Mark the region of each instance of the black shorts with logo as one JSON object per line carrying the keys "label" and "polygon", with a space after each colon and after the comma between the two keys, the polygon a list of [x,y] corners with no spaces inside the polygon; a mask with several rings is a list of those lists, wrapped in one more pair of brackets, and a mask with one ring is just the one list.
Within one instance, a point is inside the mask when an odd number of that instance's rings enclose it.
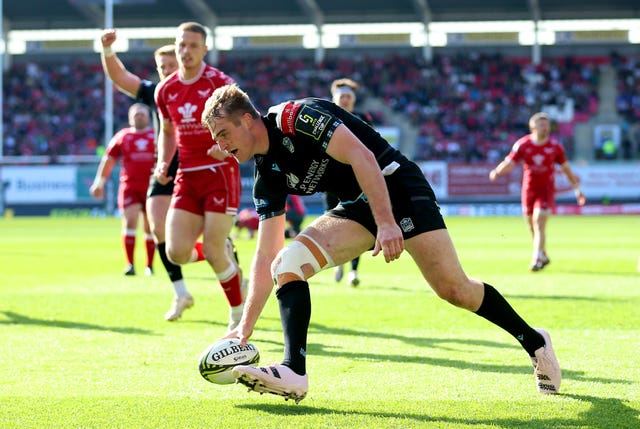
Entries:
{"label": "black shorts with logo", "polygon": [[[154,175],[152,176],[150,182],[147,194],[147,198],[163,195],[171,196],[173,194],[174,184],[173,180],[164,185],[158,182]],[[167,175],[171,177],[175,178],[177,173],[178,167],[178,154],[176,153],[173,158],[169,166]]]}
{"label": "black shorts with logo", "polygon": [[[425,232],[447,228],[442,216],[433,190],[418,166],[412,162],[405,162],[392,174],[385,177],[395,220],[402,230],[404,239],[408,239]],[[369,205],[365,198],[361,198],[352,203],[341,204],[326,213],[330,216],[352,220],[361,224],[375,236],[377,235],[377,227]]]}

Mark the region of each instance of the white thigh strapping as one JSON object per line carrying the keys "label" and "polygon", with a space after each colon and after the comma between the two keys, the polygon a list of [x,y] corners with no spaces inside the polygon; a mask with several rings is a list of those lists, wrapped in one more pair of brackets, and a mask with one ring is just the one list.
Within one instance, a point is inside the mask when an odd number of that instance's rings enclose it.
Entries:
{"label": "white thigh strapping", "polygon": [[[275,282],[281,284],[291,280],[305,280],[323,269],[334,265],[333,260],[323,248],[313,239],[305,234],[299,234],[289,245],[280,250],[271,268],[271,273]],[[302,270],[304,266],[307,270]]]}

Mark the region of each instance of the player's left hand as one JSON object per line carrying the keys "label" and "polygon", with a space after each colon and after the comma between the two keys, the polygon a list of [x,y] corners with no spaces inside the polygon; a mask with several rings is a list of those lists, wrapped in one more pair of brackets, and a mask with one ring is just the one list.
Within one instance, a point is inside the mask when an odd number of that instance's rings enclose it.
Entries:
{"label": "player's left hand", "polygon": [[231,155],[226,151],[221,149],[220,146],[216,143],[215,143],[207,150],[207,155],[211,157],[220,161],[222,161],[226,159],[226,158]]}
{"label": "player's left hand", "polygon": [[399,258],[404,249],[404,242],[401,231],[398,225],[394,223],[387,223],[389,224],[379,225],[374,249],[372,255],[376,256],[381,250],[387,263]]}
{"label": "player's left hand", "polygon": [[172,176],[168,176],[168,163],[163,161],[157,163],[153,174],[156,179],[160,184],[165,185],[170,182],[174,178]]}
{"label": "player's left hand", "polygon": [[586,203],[586,198],[585,196],[580,189],[576,189],[575,192],[577,203],[580,206],[584,206]]}

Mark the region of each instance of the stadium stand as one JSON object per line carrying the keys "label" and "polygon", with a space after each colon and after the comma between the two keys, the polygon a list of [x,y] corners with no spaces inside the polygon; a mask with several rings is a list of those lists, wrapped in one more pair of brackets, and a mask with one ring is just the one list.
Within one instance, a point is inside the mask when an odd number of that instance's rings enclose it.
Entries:
{"label": "stadium stand", "polygon": [[[557,121],[556,134],[564,144],[570,156],[574,153],[574,126],[595,116],[601,105],[599,95],[601,65],[611,65],[616,70],[617,80],[613,83],[617,113],[623,118],[622,159],[637,159],[640,155],[639,61],[627,52],[607,54],[606,50],[620,47],[599,43],[596,55],[570,46],[560,53],[547,54],[555,49],[545,47],[542,64],[533,67],[527,48],[521,47],[515,56],[509,47],[436,49],[433,62],[428,64],[419,50],[371,49],[327,54],[322,63],[317,64],[311,51],[292,50],[288,53],[240,55],[220,51],[219,66],[234,76],[252,95],[261,109],[285,99],[311,95],[326,98],[330,81],[337,76],[351,76],[363,84],[360,102],[372,99],[380,108],[373,112],[377,124],[391,123],[390,114],[399,114],[407,118],[417,137],[409,143],[413,150],[405,151],[420,160],[496,161],[503,156],[516,136],[526,131],[526,119],[532,111],[550,105],[559,110],[571,105],[571,120]],[[262,11],[249,14],[231,2],[181,0],[177,2],[122,1],[114,4],[115,27],[174,26],[178,22],[195,19],[227,25],[393,22],[421,22],[556,19],[628,19],[640,16],[636,0],[537,2],[495,0],[489,4],[468,0],[453,2],[438,0],[389,3],[381,0],[369,0],[364,14],[359,2],[291,2],[287,0],[271,0],[267,9],[255,0],[243,2],[247,9]],[[45,55],[13,59],[11,68],[4,73],[4,156],[90,154],[103,144],[103,79],[96,54],[84,52],[65,56]],[[54,8],[48,0],[31,0],[27,2],[4,2],[3,19],[8,30],[101,28],[105,15],[98,2],[59,1]],[[148,62],[138,53],[123,55],[128,67],[139,75],[149,77],[152,67],[150,50]],[[115,91],[115,128],[125,123],[125,113],[130,100]],[[317,8],[304,7],[313,3]]]}
{"label": "stadium stand", "polygon": [[[474,161],[494,161],[503,156],[517,136],[526,131],[526,122],[531,113],[545,105],[562,106],[570,101],[575,108],[574,121],[585,120],[597,111],[598,65],[603,63],[603,58],[551,58],[535,68],[521,58],[507,58],[500,55],[472,55],[436,56],[432,64],[426,64],[418,55],[348,58],[330,58],[318,66],[311,58],[289,58],[266,56],[256,58],[222,57],[219,66],[237,79],[254,97],[260,110],[289,98],[308,96],[327,97],[330,82],[338,76],[349,75],[362,82],[366,97],[378,98],[392,109],[405,115],[418,130],[416,158],[422,160],[436,159]],[[5,119],[5,155],[41,155],[94,154],[103,137],[103,76],[97,59],[93,62],[38,62],[14,63],[7,76],[5,87]],[[638,104],[634,91],[638,84],[628,84],[633,73],[626,72],[627,79],[619,84],[619,106]],[[116,91],[115,125],[126,124],[126,110],[131,101]],[[151,61],[131,60],[126,65],[135,73],[153,79],[149,74],[153,67]],[[571,153],[572,123],[565,123],[557,133]],[[374,111],[377,124],[384,124],[384,114]]]}

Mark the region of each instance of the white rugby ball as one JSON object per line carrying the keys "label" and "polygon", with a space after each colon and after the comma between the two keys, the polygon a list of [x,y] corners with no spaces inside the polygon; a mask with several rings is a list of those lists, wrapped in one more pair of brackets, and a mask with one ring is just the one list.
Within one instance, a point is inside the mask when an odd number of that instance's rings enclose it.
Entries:
{"label": "white rugby ball", "polygon": [[236,337],[231,339],[222,339],[218,340],[205,349],[200,358],[199,363],[199,371],[203,378],[210,382],[217,384],[230,384],[236,382],[231,370],[238,365],[256,365],[260,358],[258,349],[252,344],[248,342],[244,347]]}

